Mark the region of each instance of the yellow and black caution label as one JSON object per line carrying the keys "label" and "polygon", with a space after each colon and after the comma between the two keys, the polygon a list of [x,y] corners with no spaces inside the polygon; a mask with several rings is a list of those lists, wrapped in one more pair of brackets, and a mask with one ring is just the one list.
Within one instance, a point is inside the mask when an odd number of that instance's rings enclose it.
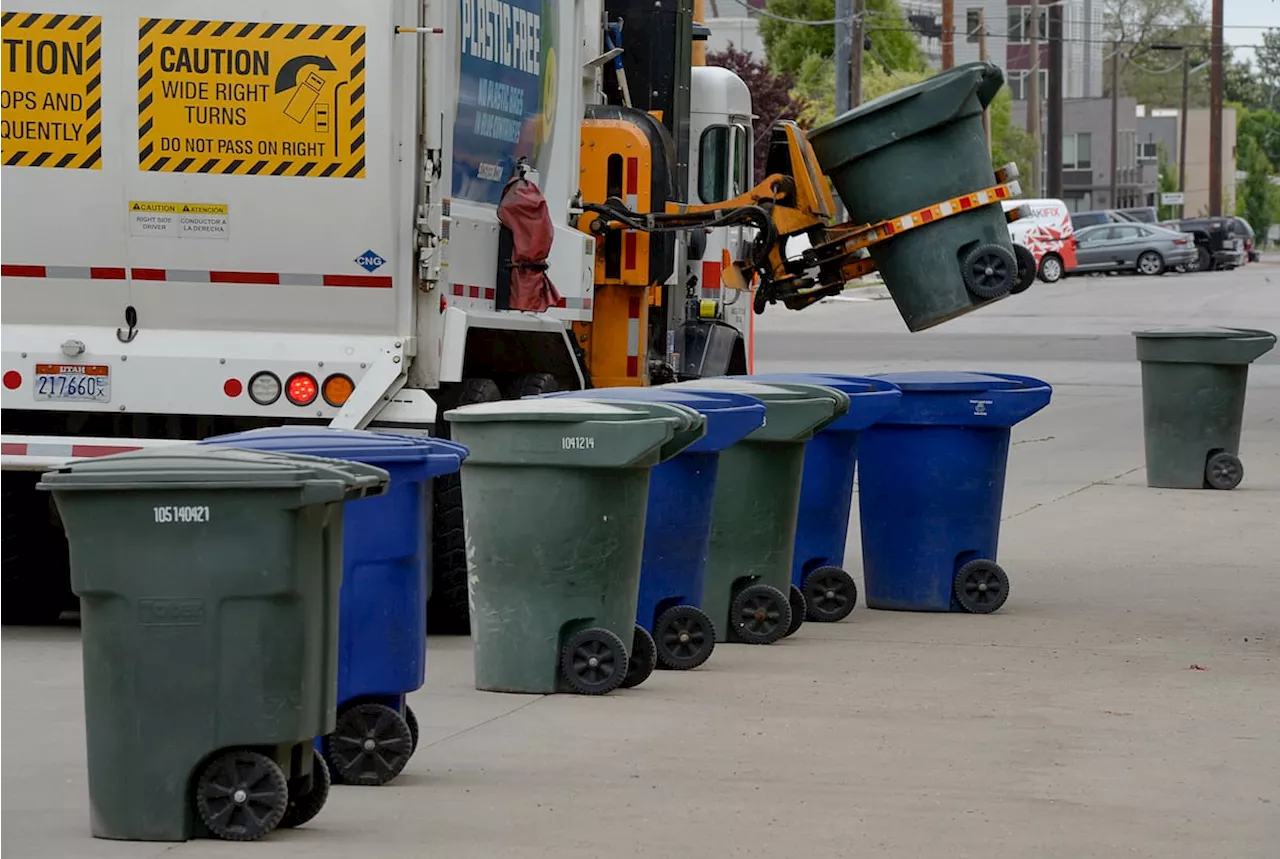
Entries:
{"label": "yellow and black caution label", "polygon": [[360,179],[365,176],[365,28],[348,25],[265,23],[144,18],[139,20],[138,66],[139,169],[164,172]]}
{"label": "yellow and black caution label", "polygon": [[85,169],[101,169],[101,18],[95,15],[31,13],[5,11],[0,16],[2,23],[3,59],[2,110],[0,117],[0,161],[4,166]]}

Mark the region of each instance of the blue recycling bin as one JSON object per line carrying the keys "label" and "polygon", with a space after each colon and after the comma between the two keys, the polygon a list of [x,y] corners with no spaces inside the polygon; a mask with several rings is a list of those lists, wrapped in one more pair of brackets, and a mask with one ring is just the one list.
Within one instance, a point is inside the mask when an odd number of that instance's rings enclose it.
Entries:
{"label": "blue recycling bin", "polygon": [[700,412],[706,420],[706,435],[676,456],[651,470],[636,624],[652,637],[658,666],[687,671],[704,663],[714,650],[716,635],[713,621],[701,608],[708,556],[714,493],[720,453],[764,424],[766,408],[757,398],[741,394],[713,391],[694,391],[664,387],[644,388],[628,387],[566,392],[547,395],[598,400],[663,402],[686,406]]}
{"label": "blue recycling bin", "polygon": [[804,594],[807,619],[819,622],[837,622],[848,616],[857,605],[857,583],[843,567],[851,513],[859,433],[898,406],[902,394],[896,385],[879,378],[820,373],[784,373],[747,376],[759,382],[789,382],[827,385],[850,395],[850,411],[818,432],[806,447],[792,575],[792,584]]}
{"label": "blue recycling bin", "polygon": [[339,600],[338,713],[334,732],[316,741],[334,781],[345,784],[382,785],[398,776],[417,746],[418,724],[404,697],[425,682],[426,604],[429,592],[431,478],[458,471],[468,452],[463,445],[436,438],[318,427],[289,426],[267,428],[214,437],[201,442],[245,449],[350,460],[384,468],[391,476],[387,494],[346,504],[344,512],[343,575]]}
{"label": "blue recycling bin", "polygon": [[866,605],[871,608],[916,611],[990,613],[999,609],[1008,597],[1009,581],[996,558],[1011,427],[1048,405],[1052,391],[1048,383],[1029,377],[996,373],[923,371],[873,376],[898,386],[902,393],[899,406],[861,434],[858,452],[859,500]]}

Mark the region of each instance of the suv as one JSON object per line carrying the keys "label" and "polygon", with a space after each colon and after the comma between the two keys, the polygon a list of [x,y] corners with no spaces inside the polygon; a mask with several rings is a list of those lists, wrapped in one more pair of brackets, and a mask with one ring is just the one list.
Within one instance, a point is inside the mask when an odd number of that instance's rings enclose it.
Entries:
{"label": "suv", "polygon": [[1219,270],[1231,270],[1245,263],[1246,255],[1243,236],[1237,233],[1236,219],[1229,217],[1183,219],[1173,223],[1173,228],[1193,235],[1198,251],[1198,262],[1195,267],[1200,271]]}

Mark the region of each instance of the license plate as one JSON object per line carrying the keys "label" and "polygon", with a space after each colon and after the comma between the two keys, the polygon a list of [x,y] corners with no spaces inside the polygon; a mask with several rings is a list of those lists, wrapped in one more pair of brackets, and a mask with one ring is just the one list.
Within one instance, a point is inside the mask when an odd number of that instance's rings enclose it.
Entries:
{"label": "license plate", "polygon": [[108,365],[37,364],[35,368],[35,381],[34,398],[39,401],[81,401],[105,403],[110,402],[110,371]]}

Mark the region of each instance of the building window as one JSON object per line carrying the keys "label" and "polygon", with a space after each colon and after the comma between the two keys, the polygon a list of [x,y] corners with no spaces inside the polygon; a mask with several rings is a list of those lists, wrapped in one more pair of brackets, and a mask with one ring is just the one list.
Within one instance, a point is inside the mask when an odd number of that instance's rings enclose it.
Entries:
{"label": "building window", "polygon": [[980,32],[982,28],[982,8],[968,8],[966,11],[966,41],[970,43],[978,43],[980,40]]}
{"label": "building window", "polygon": [[[1011,96],[1015,100],[1025,100],[1028,96],[1027,84],[1030,72],[1026,70],[1011,70],[1006,73]],[[1040,94],[1042,99],[1046,98],[1048,89],[1048,73],[1046,69],[1039,70]]]}
{"label": "building window", "polygon": [[1064,135],[1063,140],[1062,169],[1091,169],[1091,133],[1076,133]]}
{"label": "building window", "polygon": [[[1024,44],[1029,42],[1031,33],[1030,23],[1030,7],[1024,6],[1008,8],[1008,19],[1007,40],[1009,44]],[[1039,37],[1042,42],[1047,38],[1047,9],[1042,9],[1039,13]]]}
{"label": "building window", "polygon": [[1147,142],[1138,142],[1136,145],[1136,157],[1139,162],[1158,161],[1158,143],[1151,141]]}

